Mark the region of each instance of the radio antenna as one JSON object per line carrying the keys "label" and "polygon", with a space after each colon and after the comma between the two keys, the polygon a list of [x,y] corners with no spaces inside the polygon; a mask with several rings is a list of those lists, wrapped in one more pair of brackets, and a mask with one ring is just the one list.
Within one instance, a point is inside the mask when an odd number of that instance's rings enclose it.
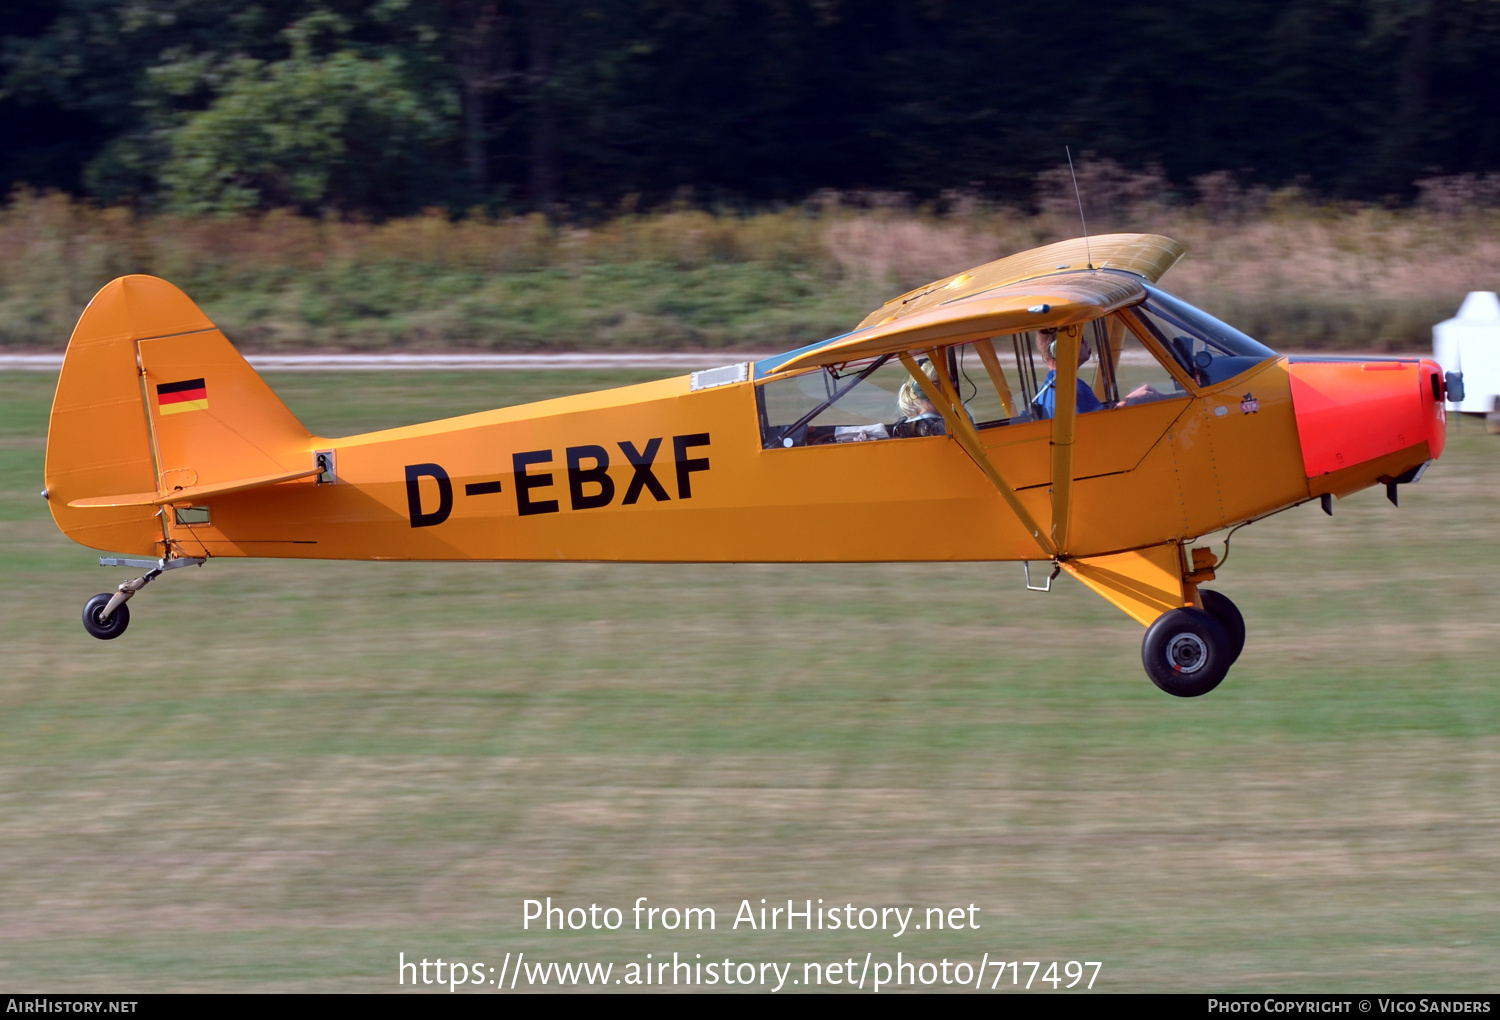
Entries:
{"label": "radio antenna", "polygon": [[1065,145],[1065,152],[1068,160],[1071,177],[1075,192],[1075,197],[1077,201],[1086,249],[1086,255],[1089,270],[1096,268],[1092,265],[1091,251],[1083,206],[1069,147]]}

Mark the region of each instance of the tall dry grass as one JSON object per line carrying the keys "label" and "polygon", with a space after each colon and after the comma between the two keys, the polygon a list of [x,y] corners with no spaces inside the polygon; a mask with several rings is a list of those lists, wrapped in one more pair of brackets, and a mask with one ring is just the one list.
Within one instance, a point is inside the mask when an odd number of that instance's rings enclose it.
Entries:
{"label": "tall dry grass", "polygon": [[[898,196],[820,194],[800,208],[746,215],[674,209],[586,225],[552,223],[539,216],[492,219],[432,214],[375,224],[289,215],[192,219],[97,208],[60,195],[16,194],[0,208],[0,346],[60,349],[88,298],[111,277],[150,272],[184,287],[237,342],[250,347],[587,348],[778,347],[841,332],[888,296],[979,263],[1080,232],[1070,178],[1042,175],[1034,214],[951,195],[937,206],[915,206]],[[1091,232],[1149,229],[1185,242],[1190,253],[1164,281],[1168,287],[1279,348],[1421,349],[1430,343],[1430,325],[1451,314],[1467,291],[1500,286],[1500,220],[1489,179],[1424,181],[1422,204],[1401,210],[1314,203],[1298,193],[1242,187],[1227,173],[1201,178],[1190,194],[1177,193],[1160,173],[1131,174],[1103,160],[1081,167]]]}

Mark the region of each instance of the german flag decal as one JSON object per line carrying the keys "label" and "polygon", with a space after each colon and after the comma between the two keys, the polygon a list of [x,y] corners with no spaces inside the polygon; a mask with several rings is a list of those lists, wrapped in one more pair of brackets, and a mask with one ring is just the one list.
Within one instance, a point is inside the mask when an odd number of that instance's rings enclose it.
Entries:
{"label": "german flag decal", "polygon": [[164,415],[208,408],[208,401],[205,382],[203,378],[194,379],[157,385],[159,412]]}

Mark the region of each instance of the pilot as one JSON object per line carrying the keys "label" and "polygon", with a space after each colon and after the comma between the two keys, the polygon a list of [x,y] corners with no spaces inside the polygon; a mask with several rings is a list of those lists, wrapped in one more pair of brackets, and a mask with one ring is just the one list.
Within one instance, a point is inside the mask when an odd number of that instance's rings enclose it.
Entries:
{"label": "pilot", "polygon": [[[1037,419],[1050,419],[1055,415],[1056,346],[1057,328],[1040,330],[1037,335],[1037,349],[1049,368],[1048,374],[1031,404],[1033,413]],[[1080,376],[1077,381],[1076,409],[1079,414],[1100,410],[1103,406],[1091,389]],[[1087,340],[1082,339],[1079,346],[1079,369],[1091,359],[1092,352]]]}
{"label": "pilot", "polygon": [[[898,409],[901,415],[891,428],[891,436],[898,438],[907,438],[917,436],[938,436],[946,434],[946,425],[940,414],[915,379],[908,379],[898,390]],[[930,361],[922,360],[921,368],[936,385],[936,372]]]}

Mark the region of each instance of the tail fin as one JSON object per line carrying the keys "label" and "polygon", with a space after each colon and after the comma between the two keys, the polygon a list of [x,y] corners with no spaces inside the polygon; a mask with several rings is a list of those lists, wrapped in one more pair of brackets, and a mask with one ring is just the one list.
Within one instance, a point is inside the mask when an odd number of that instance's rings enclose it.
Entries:
{"label": "tail fin", "polygon": [[171,527],[161,507],[172,495],[229,491],[314,474],[311,435],[205,315],[183,292],[161,279],[140,275],[119,278],[106,285],[89,303],[69,342],[51,413],[46,460],[47,497],[55,521],[63,532],[80,544],[104,550],[161,556],[171,554]]}

